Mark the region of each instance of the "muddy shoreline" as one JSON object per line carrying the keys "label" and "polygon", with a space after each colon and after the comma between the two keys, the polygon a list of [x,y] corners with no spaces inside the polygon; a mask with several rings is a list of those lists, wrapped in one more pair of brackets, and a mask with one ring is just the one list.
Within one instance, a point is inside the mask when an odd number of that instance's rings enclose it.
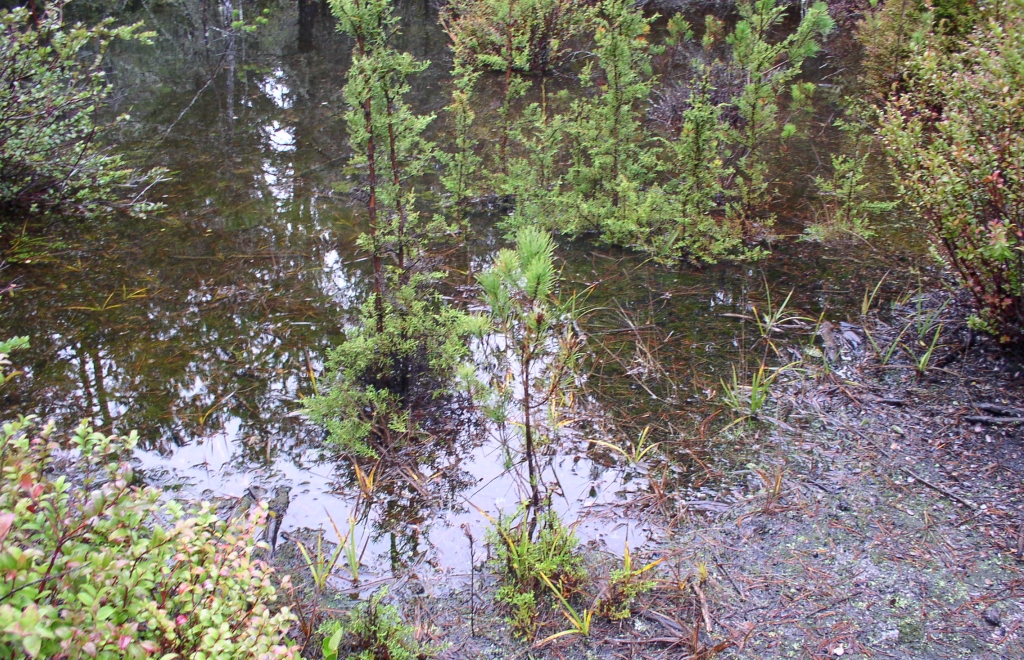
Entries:
{"label": "muddy shoreline", "polygon": [[[651,486],[627,505],[655,530],[655,541],[636,553],[637,563],[661,558],[654,588],[641,598],[631,617],[614,623],[596,618],[589,636],[568,635],[540,646],[515,637],[493,597],[498,581],[488,563],[489,550],[477,543],[471,590],[468,575],[450,576],[443,584],[411,577],[392,585],[392,596],[422,639],[447,644],[442,658],[1024,658],[1020,629],[1024,622],[1024,431],[1024,370],[1018,357],[966,329],[962,302],[934,292],[921,294],[881,318],[874,314],[850,326],[850,338],[870,336],[881,346],[924,315],[942,331],[923,376],[913,366],[914,345],[884,361],[868,341],[847,342],[827,369],[808,350],[804,364],[781,378],[763,415],[720,431],[715,443],[733,447],[731,470],[714,465],[717,497],[668,495]],[[584,550],[590,578],[574,600],[578,608],[592,606],[621,560],[621,550],[590,543]],[[551,602],[543,604],[536,640],[570,627],[561,611]]]}

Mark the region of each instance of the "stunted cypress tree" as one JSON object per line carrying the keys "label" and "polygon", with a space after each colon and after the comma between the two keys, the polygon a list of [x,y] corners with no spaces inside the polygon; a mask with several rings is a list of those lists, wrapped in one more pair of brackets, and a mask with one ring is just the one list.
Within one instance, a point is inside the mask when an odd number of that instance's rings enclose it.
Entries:
{"label": "stunted cypress tree", "polygon": [[659,166],[659,149],[648,141],[642,123],[641,104],[649,98],[653,83],[650,47],[647,38],[653,18],[644,17],[631,0],[604,0],[599,6],[595,32],[595,61],[588,62],[581,74],[583,85],[597,87],[594,95],[574,103],[564,125],[571,156],[569,168],[565,175],[564,214],[560,227],[569,232],[597,228],[612,242],[627,244],[634,242],[642,217],[658,212],[657,207],[664,203],[660,189],[650,187],[655,181]]}
{"label": "stunted cypress tree", "polygon": [[446,305],[437,290],[438,274],[430,271],[428,249],[435,239],[449,230],[437,217],[426,218],[416,211],[415,181],[431,166],[436,154],[436,146],[422,135],[434,116],[415,114],[404,100],[409,77],[428,66],[406,53],[400,53],[391,46],[397,27],[389,0],[331,0],[339,30],[355,38],[352,62],[344,92],[347,108],[344,117],[353,154],[350,166],[365,172],[367,230],[358,241],[372,260],[373,287],[355,328],[346,333],[346,341],[329,353],[326,389],[306,405],[312,416],[328,428],[332,441],[348,452],[372,454],[420,434],[415,408],[447,392],[454,370],[467,353],[464,337],[476,326],[475,319]]}
{"label": "stunted cypress tree", "polygon": [[[779,99],[790,82],[798,75],[805,60],[819,52],[822,40],[832,31],[834,23],[824,2],[817,2],[807,9],[796,30],[781,40],[773,38],[785,18],[788,8],[775,0],[742,0],[739,5],[741,19],[726,40],[731,47],[731,64],[742,72],[745,84],[734,103],[740,118],[739,125],[730,132],[729,139],[734,144],[732,163],[738,175],[735,199],[729,206],[730,215],[742,225],[744,234],[749,235],[772,226],[774,215],[764,213],[772,195],[765,149],[772,140],[790,136],[797,128],[791,124],[781,125]],[[801,95],[799,87],[795,95]]]}

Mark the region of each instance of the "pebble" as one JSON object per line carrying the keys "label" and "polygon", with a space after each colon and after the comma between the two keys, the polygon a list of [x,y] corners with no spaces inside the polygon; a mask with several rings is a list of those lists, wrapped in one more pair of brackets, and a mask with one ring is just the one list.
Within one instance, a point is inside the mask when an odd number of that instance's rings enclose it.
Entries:
{"label": "pebble", "polygon": [[992,626],[997,627],[1001,625],[1001,617],[999,612],[995,607],[991,607],[986,609],[982,616],[983,620],[988,624]]}

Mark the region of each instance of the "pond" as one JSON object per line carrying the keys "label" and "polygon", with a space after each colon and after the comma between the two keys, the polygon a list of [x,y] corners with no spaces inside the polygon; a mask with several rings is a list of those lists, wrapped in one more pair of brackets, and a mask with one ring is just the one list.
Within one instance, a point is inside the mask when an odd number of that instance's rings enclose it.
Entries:
{"label": "pond", "polygon": [[[136,455],[146,479],[190,499],[242,495],[247,487],[293,487],[283,529],[320,528],[333,540],[332,520],[345,531],[354,512],[367,575],[380,581],[406,574],[440,577],[468,572],[471,536],[483,540],[488,516],[515,512],[523,491],[495,436],[454,442],[408,464],[385,466],[371,507],[360,506],[360,485],[353,464],[322,452],[323,433],[301,415],[303,398],[315,393],[326,351],[341,340],[368,288],[367,262],[354,243],[362,222],[342,184],[349,177],[341,91],[352,45],[335,32],[323,3],[262,3],[246,11],[267,11],[268,22],[249,35],[229,28],[224,18],[235,8],[225,4],[142,5],[135,15],[157,33],[155,46],[123,49],[109,60],[116,91],[113,112],[131,114],[117,138],[145,162],[171,170],[170,179],[153,190],[167,208],[149,219],[71,230],[48,254],[10,265],[5,275],[20,286],[0,309],[0,336],[29,335],[32,348],[15,356],[24,375],[3,402],[7,414],[33,412],[69,429],[85,418],[103,431],[138,430],[143,440]],[[588,384],[588,423],[571,432],[548,458],[544,478],[557,484],[554,508],[569,521],[580,521],[579,534],[615,553],[658,532],[626,504],[647,490],[647,472],[588,441],[629,444],[649,425],[677,458],[665,474],[681,492],[693,476],[681,454],[701,455],[703,464],[724,460],[696,429],[714,412],[721,387],[755,335],[751,306],[778,305],[792,291],[789,309],[811,318],[856,319],[864,294],[884,279],[879,301],[919,283],[887,274],[898,262],[906,273],[923,255],[898,217],[888,218],[877,239],[829,247],[795,240],[810,214],[806,184],[821,165],[814,138],[796,140],[777,168],[790,179],[771,257],[758,262],[671,268],[585,240],[561,242],[558,255],[570,286],[593,289],[585,325],[594,371]],[[410,99],[419,112],[439,112],[447,104],[450,55],[433,7],[425,1],[398,3],[404,26],[399,47],[433,63],[415,81]],[[475,221],[474,240],[450,265],[455,280],[468,263],[483,266],[503,241],[494,213],[480,212]],[[823,123],[833,108],[823,101],[814,120]],[[825,56],[819,64],[827,72],[838,67]]]}

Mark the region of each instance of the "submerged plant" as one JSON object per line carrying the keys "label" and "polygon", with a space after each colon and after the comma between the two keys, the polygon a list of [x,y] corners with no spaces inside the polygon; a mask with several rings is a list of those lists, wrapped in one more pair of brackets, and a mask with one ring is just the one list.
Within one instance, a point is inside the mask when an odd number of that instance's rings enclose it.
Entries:
{"label": "submerged plant", "polygon": [[730,214],[742,224],[744,236],[762,232],[773,224],[773,216],[762,213],[772,194],[767,157],[765,150],[770,141],[792,135],[797,127],[792,124],[781,125],[779,100],[784,91],[792,91],[795,97],[805,93],[800,86],[789,90],[785,88],[799,74],[804,61],[819,52],[822,40],[833,30],[834,23],[824,2],[816,2],[805,11],[796,30],[782,39],[773,38],[785,18],[788,8],[776,0],[742,0],[738,5],[741,19],[726,40],[731,48],[731,66],[737,68],[745,80],[742,90],[734,102],[740,121],[730,132],[729,139],[734,145],[731,161],[738,175],[734,201],[729,204]]}
{"label": "submerged plant", "polygon": [[850,154],[834,154],[830,156],[832,172],[830,177],[815,177],[814,182],[821,200],[817,207],[817,219],[806,231],[807,237],[816,240],[828,241],[848,236],[867,238],[874,235],[870,222],[873,216],[892,211],[898,204],[892,201],[882,201],[875,199],[871,193],[872,187],[865,174],[869,156],[870,138],[856,133],[858,129],[852,125],[839,123],[839,128],[845,128],[851,135],[848,141],[853,147]]}

